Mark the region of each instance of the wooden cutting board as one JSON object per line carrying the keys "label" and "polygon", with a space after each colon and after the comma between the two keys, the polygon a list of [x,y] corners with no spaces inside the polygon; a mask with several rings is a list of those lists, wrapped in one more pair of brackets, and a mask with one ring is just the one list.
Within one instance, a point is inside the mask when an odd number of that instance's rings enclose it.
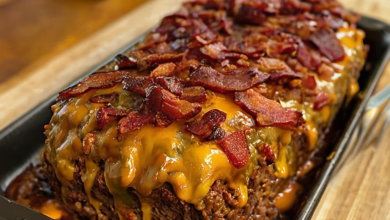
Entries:
{"label": "wooden cutting board", "polygon": [[[0,82],[0,130],[41,102],[52,96],[95,67],[114,55],[121,49],[133,41],[140,35],[153,27],[160,21],[162,17],[177,10],[183,0],[150,0],[106,26],[100,29],[89,36],[83,35],[78,43],[74,43],[66,50],[43,62],[39,60],[23,69],[14,73],[4,81]],[[360,219],[364,220],[371,219],[390,219],[390,149],[387,144],[390,140],[390,128],[385,131],[384,138],[376,145],[369,146],[355,158],[351,159],[332,179],[321,201],[313,219]],[[366,15],[390,22],[390,4],[389,0],[341,0],[347,7]],[[379,83],[378,89],[384,88],[390,81],[390,67],[387,67],[384,74]],[[0,0],[0,6],[10,1],[20,1],[18,0]]]}

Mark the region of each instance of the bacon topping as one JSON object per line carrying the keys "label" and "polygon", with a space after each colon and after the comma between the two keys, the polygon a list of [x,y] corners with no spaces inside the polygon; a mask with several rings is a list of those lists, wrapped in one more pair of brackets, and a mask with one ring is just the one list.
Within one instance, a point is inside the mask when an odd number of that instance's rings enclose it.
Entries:
{"label": "bacon topping", "polygon": [[267,163],[271,164],[275,162],[276,159],[275,154],[272,149],[272,147],[268,144],[263,144],[261,149],[261,153],[265,155]]}
{"label": "bacon topping", "polygon": [[300,125],[304,122],[302,117],[302,113],[292,109],[283,108],[281,104],[275,101],[268,99],[252,89],[250,89],[244,92],[235,92],[235,101],[239,106],[252,115],[256,117],[256,121],[259,126],[266,127],[266,126],[281,127],[287,129],[291,129]]}
{"label": "bacon topping", "polygon": [[123,78],[127,75],[126,72],[120,71],[116,71],[114,72],[100,73],[96,73],[91,75],[84,79],[76,85],[69,88],[60,92],[59,95],[59,99],[61,100],[65,100],[70,98],[84,93],[90,90],[91,89],[96,89],[112,87],[117,84],[121,82]]}
{"label": "bacon topping", "polygon": [[303,42],[300,42],[298,48],[298,50],[296,56],[297,58],[303,65],[311,70],[315,70],[316,69],[320,66],[322,61],[321,60],[320,53],[319,55],[318,51],[308,50],[308,49]]}
{"label": "bacon topping", "polygon": [[206,92],[207,91],[203,88],[205,87],[198,86],[194,86],[192,87],[185,87],[181,96],[180,95],[180,99],[189,101],[189,102],[193,103],[195,102],[202,103],[206,101],[207,101]]}
{"label": "bacon topping", "polygon": [[256,1],[258,2],[250,1],[245,1],[241,6],[236,16],[235,17],[236,21],[248,24],[261,25],[265,19],[265,16],[262,10],[267,7],[267,3]]}
{"label": "bacon topping", "polygon": [[152,71],[150,75],[151,77],[166,76],[170,76],[174,75],[176,67],[177,66],[173,63],[167,63],[163,64],[160,64],[157,68]]}
{"label": "bacon topping", "polygon": [[118,54],[115,58],[115,60],[117,64],[119,69],[125,69],[132,68],[137,66],[137,58],[134,56],[127,57],[127,56],[120,54]]}
{"label": "bacon topping", "polygon": [[323,107],[329,104],[330,104],[330,102],[328,94],[323,92],[320,92],[316,97],[314,104],[314,110],[319,111],[321,111]]}
{"label": "bacon topping", "polygon": [[142,60],[147,64],[149,68],[153,68],[156,67],[161,64],[173,62],[179,62],[181,61],[183,57],[183,53],[179,54],[165,54],[161,55],[153,54],[149,55]]}
{"label": "bacon topping", "polygon": [[322,54],[326,56],[328,58],[333,62],[341,61],[344,57],[345,55],[344,50],[340,42],[336,37],[332,29],[325,29],[323,28],[311,35],[310,40],[318,47]]}
{"label": "bacon topping", "polygon": [[95,96],[89,99],[90,102],[93,103],[109,103],[113,102],[118,94],[114,92],[115,93],[107,94],[106,94]]}
{"label": "bacon topping", "polygon": [[95,142],[97,138],[96,134],[92,132],[88,133],[85,137],[83,141],[83,152],[88,155],[91,151],[92,147]]}
{"label": "bacon topping", "polygon": [[146,89],[152,86],[156,86],[156,84],[153,79],[154,78],[146,77],[137,77],[129,76],[124,78],[124,84],[123,89],[130,91],[135,92],[143,96],[146,96]]}
{"label": "bacon topping", "polygon": [[264,48],[266,47],[262,48],[261,46],[250,44],[252,43],[246,42],[239,42],[235,41],[228,37],[225,43],[229,46],[227,46],[229,51],[232,51],[244,54],[249,57],[259,57],[258,50],[266,49]]}
{"label": "bacon topping", "polygon": [[291,53],[295,51],[296,49],[296,47],[294,43],[290,43],[280,42],[269,41],[267,47],[267,55],[271,57],[276,57],[274,58],[280,57],[281,54]]}
{"label": "bacon topping", "polygon": [[258,58],[257,63],[260,65],[258,66],[261,71],[267,72],[281,70],[285,70],[283,69],[289,68],[286,63],[281,60],[273,58],[269,58],[263,57],[259,59]]}
{"label": "bacon topping", "polygon": [[167,39],[167,35],[161,35],[160,33],[156,32],[150,32],[145,38],[143,42],[140,42],[140,44],[138,46],[139,49],[149,49],[154,46],[165,43],[165,42]]}
{"label": "bacon topping", "polygon": [[97,128],[99,130],[103,129],[105,125],[106,125],[112,121],[113,121],[118,117],[123,117],[130,113],[130,110],[114,109],[116,108],[108,107],[103,107],[99,109],[96,114]]}
{"label": "bacon topping", "polygon": [[197,135],[202,140],[210,136],[220,125],[222,123],[226,120],[226,113],[221,111],[217,109],[213,109],[205,113],[199,121],[194,121],[187,123],[186,124],[186,129],[193,134]]}
{"label": "bacon topping", "polygon": [[288,80],[300,78],[303,76],[301,74],[293,71],[285,62],[278,59],[270,58],[261,58],[257,61],[259,64],[259,69],[262,71],[269,73],[270,75],[269,79],[272,81],[279,83],[283,83],[287,81]]}
{"label": "bacon topping", "polygon": [[306,76],[308,77],[302,79],[302,86],[305,88],[312,89],[312,90],[316,88],[317,84],[314,76],[310,75]]}
{"label": "bacon topping", "polygon": [[154,111],[160,111],[167,115],[171,120],[187,120],[195,116],[200,112],[202,108],[199,104],[195,103],[191,103],[187,101],[178,99],[175,95],[166,90],[159,87],[151,87],[150,92],[146,98],[145,102],[150,109]]}
{"label": "bacon topping", "polygon": [[225,137],[226,132],[221,127],[217,127],[206,139],[208,141],[215,140],[219,140]]}
{"label": "bacon topping", "polygon": [[334,69],[328,65],[327,66],[324,62],[318,69],[318,73],[322,80],[323,79],[328,80],[328,81],[332,80],[332,78],[334,74]]}
{"label": "bacon topping", "polygon": [[228,49],[220,42],[217,43],[211,44],[210,44],[203,47],[199,50],[204,54],[213,59],[219,60],[223,60],[229,58],[237,59],[241,59],[242,58],[246,59],[248,58],[244,55],[243,55],[236,53],[228,52],[224,52]]}
{"label": "bacon topping", "polygon": [[124,89],[135,92],[145,97],[149,91],[148,89],[151,87],[160,87],[160,86],[172,93],[176,94],[177,95],[181,95],[183,91],[184,85],[180,79],[176,77],[158,77],[154,78],[148,77],[139,77],[127,76],[123,81],[124,84],[123,89]]}
{"label": "bacon topping", "polygon": [[172,53],[174,52],[170,46],[167,42],[163,42],[159,43],[151,48],[147,49],[153,53],[161,55],[162,54]]}
{"label": "bacon topping", "polygon": [[159,77],[155,78],[155,81],[165,89],[176,95],[181,95],[183,92],[184,85],[180,79],[176,77]]}
{"label": "bacon topping", "polygon": [[158,127],[168,127],[172,122],[168,117],[168,116],[161,112],[157,112],[157,114],[155,116],[153,120],[153,124]]}
{"label": "bacon topping", "polygon": [[144,114],[136,112],[130,112],[127,116],[119,120],[118,125],[118,133],[120,134],[124,134],[128,132],[138,130],[151,121],[153,117],[152,115]]}
{"label": "bacon topping", "polygon": [[230,163],[236,168],[239,169],[245,166],[249,163],[249,155],[248,146],[244,131],[239,131],[232,133],[218,142],[218,144],[223,150],[228,158]]}
{"label": "bacon topping", "polygon": [[248,89],[254,86],[267,80],[269,76],[269,74],[260,71],[255,68],[242,68],[230,71],[223,74],[212,68],[204,66],[200,66],[200,67],[190,74],[190,84],[194,85],[203,86],[207,88],[218,92],[241,91]]}

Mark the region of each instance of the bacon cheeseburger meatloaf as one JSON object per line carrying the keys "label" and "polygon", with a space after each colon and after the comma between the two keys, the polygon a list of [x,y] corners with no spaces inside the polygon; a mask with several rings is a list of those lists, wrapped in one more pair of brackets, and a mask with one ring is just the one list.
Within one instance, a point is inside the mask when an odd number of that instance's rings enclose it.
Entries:
{"label": "bacon cheeseburger meatloaf", "polygon": [[160,25],[136,46],[125,53],[117,56],[115,62],[99,72],[92,74],[76,85],[61,92],[52,110],[54,114],[49,124],[45,126],[46,142],[42,157],[45,173],[60,203],[71,213],[82,218],[98,219],[275,219],[290,206],[291,201],[278,195],[287,187],[310,158],[340,107],[358,91],[357,78],[364,62],[364,34],[355,28],[358,16],[344,9],[338,2],[331,0],[209,0],[186,2],[178,13],[165,17]]}

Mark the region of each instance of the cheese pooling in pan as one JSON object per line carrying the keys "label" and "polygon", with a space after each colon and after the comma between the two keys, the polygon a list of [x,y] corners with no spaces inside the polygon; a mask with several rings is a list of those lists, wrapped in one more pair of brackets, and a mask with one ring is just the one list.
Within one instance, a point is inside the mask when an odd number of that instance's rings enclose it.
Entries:
{"label": "cheese pooling in pan", "polygon": [[[47,174],[57,190],[58,198],[65,207],[80,216],[103,219],[110,214],[122,219],[160,218],[166,207],[157,202],[154,195],[166,189],[189,209],[181,217],[195,213],[203,218],[215,217],[228,218],[255,216],[261,217],[262,201],[269,201],[269,211],[263,215],[275,218],[292,206],[298,186],[291,183],[306,164],[341,106],[349,101],[358,91],[357,78],[364,62],[364,33],[354,27],[358,17],[346,11],[335,1],[325,3],[294,1],[245,1],[196,1],[185,3],[181,11],[164,19],[160,26],[135,47],[116,58],[115,62],[60,93],[56,104],[52,106],[53,117],[45,129],[47,139],[42,156]],[[107,190],[112,205],[105,204],[96,189]],[[226,206],[220,210],[213,209],[218,194]],[[76,205],[73,193],[77,191],[86,197]],[[295,195],[276,196],[289,186]]]}

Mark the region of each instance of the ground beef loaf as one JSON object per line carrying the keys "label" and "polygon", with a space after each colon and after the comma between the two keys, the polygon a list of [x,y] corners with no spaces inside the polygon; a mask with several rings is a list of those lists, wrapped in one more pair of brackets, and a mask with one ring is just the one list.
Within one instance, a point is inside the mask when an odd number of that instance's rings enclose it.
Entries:
{"label": "ground beef loaf", "polygon": [[[267,159],[265,155],[260,155],[258,159],[259,166],[255,168],[248,184],[248,202],[243,208],[237,208],[237,192],[227,187],[225,183],[219,180],[214,183],[206,197],[195,207],[195,206],[177,198],[170,184],[166,183],[154,190],[148,197],[151,202],[153,219],[258,219],[274,219],[283,217],[274,204],[274,199],[279,191],[280,193],[289,180],[277,181],[272,169],[267,163]],[[100,162],[99,170],[94,181],[91,192],[93,197],[101,202],[100,210],[101,214],[98,216],[95,210],[88,201],[81,178],[85,173],[85,162],[80,157],[74,160],[77,165],[77,170],[74,174],[75,181],[71,181],[69,186],[70,192],[66,197],[59,194],[60,185],[53,168],[49,162],[47,152],[42,153],[43,161],[43,167],[46,174],[58,201],[67,208],[67,211],[72,214],[73,218],[100,219],[119,219],[117,212],[115,209],[114,200],[106,185],[104,175],[104,163]],[[142,219],[141,205],[133,189],[128,188],[128,192],[133,198],[137,205],[133,209],[128,215],[133,219]],[[300,152],[302,161],[306,161],[309,155],[307,151],[300,148],[305,145],[305,137],[293,138],[298,141],[294,144],[296,150]],[[122,215],[127,216],[123,212]]]}
{"label": "ground beef loaf", "polygon": [[[199,206],[202,206],[201,211],[196,209],[194,205],[185,202],[177,198],[172,188],[169,184],[165,184],[154,190],[148,197],[153,203],[153,219],[218,219],[222,218],[235,219],[275,219],[279,213],[273,203],[272,199],[276,196],[276,192],[271,192],[275,178],[266,165],[265,168],[258,166],[253,173],[249,186],[248,202],[242,209],[235,209],[237,206],[237,199],[234,190],[230,190],[224,183],[218,180],[213,185],[210,191]],[[86,219],[98,219],[96,212],[93,207],[89,204],[81,181],[75,181],[73,185],[69,186],[73,191],[67,198],[57,196],[58,201],[65,199],[67,210],[68,212]],[[101,202],[101,215],[99,219],[119,219],[116,211],[115,211],[113,198],[106,186],[102,169],[96,177],[92,191],[92,195]],[[59,183],[50,164],[45,164],[46,171],[54,190]],[[138,202],[131,215],[136,219],[142,219],[141,204]],[[84,165],[78,162],[80,173],[74,175],[81,176]],[[270,195],[266,197],[263,195]]]}
{"label": "ground beef loaf", "polygon": [[[44,130],[47,138],[42,156],[43,169],[59,203],[75,218],[87,219],[281,219],[285,211],[292,207],[300,188],[297,178],[308,172],[302,168],[311,160],[340,107],[358,91],[357,78],[364,62],[363,33],[356,29],[357,15],[347,11],[334,0],[313,1],[255,0],[198,0],[184,3],[182,10],[164,18],[160,25],[136,46],[117,56],[113,62],[71,87],[59,93],[57,103],[52,107],[53,117]],[[293,193],[287,197],[282,193]]]}
{"label": "ground beef loaf", "polygon": [[108,218],[106,219],[111,219],[115,220],[119,218],[116,212],[115,211],[114,201],[113,197],[110,193],[105,183],[104,174],[104,166],[100,166],[100,169],[96,176],[91,192],[92,196],[98,200],[101,201],[102,206],[100,208],[102,214]]}

